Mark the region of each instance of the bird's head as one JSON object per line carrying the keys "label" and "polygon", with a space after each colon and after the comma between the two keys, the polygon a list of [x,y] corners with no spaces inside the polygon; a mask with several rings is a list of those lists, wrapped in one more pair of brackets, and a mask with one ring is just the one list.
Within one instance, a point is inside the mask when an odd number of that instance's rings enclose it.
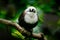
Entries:
{"label": "bird's head", "polygon": [[37,10],[35,7],[31,6],[29,6],[24,12],[24,18],[25,22],[32,24],[37,22],[38,21]]}
{"label": "bird's head", "polygon": [[34,16],[32,15],[37,14],[37,9],[35,7],[31,6],[29,7],[25,10],[25,13],[31,16]]}

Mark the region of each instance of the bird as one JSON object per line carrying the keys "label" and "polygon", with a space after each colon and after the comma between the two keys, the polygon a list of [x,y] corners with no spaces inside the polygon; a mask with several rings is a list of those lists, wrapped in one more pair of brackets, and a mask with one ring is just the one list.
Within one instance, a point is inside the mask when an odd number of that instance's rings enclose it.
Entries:
{"label": "bird", "polygon": [[32,33],[33,29],[38,23],[38,15],[37,10],[34,6],[30,6],[26,8],[19,17],[18,22],[19,20],[19,25],[28,31]]}

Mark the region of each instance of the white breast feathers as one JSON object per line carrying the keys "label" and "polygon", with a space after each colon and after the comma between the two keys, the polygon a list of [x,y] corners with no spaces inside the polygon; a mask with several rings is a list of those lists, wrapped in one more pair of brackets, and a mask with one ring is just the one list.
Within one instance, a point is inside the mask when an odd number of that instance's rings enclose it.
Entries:
{"label": "white breast feathers", "polygon": [[31,15],[26,14],[24,18],[24,20],[26,23],[33,24],[37,22],[38,21],[38,17],[37,14],[35,14],[32,16],[31,17],[32,13]]}

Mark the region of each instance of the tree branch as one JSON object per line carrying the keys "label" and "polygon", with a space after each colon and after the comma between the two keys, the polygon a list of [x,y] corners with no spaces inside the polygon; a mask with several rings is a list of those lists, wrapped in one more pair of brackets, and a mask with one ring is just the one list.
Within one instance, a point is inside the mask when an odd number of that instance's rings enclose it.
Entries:
{"label": "tree branch", "polygon": [[40,35],[38,34],[36,34],[32,33],[32,36],[31,33],[29,32],[16,23],[9,20],[3,19],[0,18],[0,23],[2,23],[8,25],[15,26],[17,29],[18,31],[19,29],[20,33],[25,34],[28,36],[31,36],[34,38],[38,38],[38,39],[42,37],[40,33]]}

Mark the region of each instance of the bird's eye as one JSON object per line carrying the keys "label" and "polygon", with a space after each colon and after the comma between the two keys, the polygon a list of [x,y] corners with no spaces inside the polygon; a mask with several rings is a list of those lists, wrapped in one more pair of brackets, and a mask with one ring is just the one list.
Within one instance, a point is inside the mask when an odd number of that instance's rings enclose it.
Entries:
{"label": "bird's eye", "polygon": [[35,13],[35,10],[33,8],[32,11],[33,12]]}
{"label": "bird's eye", "polygon": [[34,9],[30,10],[32,9],[29,9],[29,12],[34,12],[35,14],[35,10]]}
{"label": "bird's eye", "polygon": [[31,12],[31,9],[29,9],[29,12]]}

